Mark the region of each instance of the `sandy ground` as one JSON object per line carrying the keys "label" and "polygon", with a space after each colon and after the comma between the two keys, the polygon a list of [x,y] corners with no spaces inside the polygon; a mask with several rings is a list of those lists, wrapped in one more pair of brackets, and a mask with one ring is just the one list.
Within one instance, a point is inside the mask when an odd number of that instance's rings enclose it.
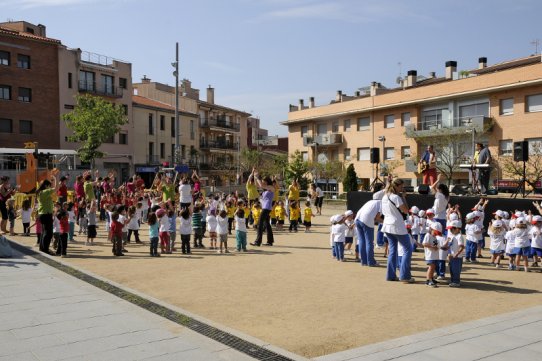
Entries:
{"label": "sandy ground", "polygon": [[[542,276],[537,270],[530,273],[510,271],[488,266],[486,257],[481,264],[463,266],[462,288],[439,287],[435,290],[424,285],[425,266],[422,253],[415,253],[413,259],[413,275],[418,282],[411,284],[385,281],[385,259],[377,249],[377,259],[383,266],[375,268],[362,267],[349,255],[348,262],[341,263],[332,259],[329,247],[328,221],[330,216],[340,210],[324,206],[324,215],[316,218],[312,233],[276,233],[274,247],[250,247],[247,253],[218,254],[210,250],[195,250],[191,256],[175,254],[154,258],[148,257],[148,246],[129,244],[127,257],[112,258],[110,245],[104,243],[102,223],[98,233],[103,237],[97,239],[99,245],[84,247],[84,236],[76,236],[77,242],[69,246],[67,262],[81,269],[90,271],[217,322],[246,333],[306,357],[314,357],[432,329],[443,326],[542,304],[541,284]],[[34,246],[35,237],[11,237],[29,246]],[[142,239],[148,244],[147,228],[144,224]],[[255,239],[255,231],[249,231],[249,242]],[[230,250],[235,245],[234,236],[230,236]],[[205,238],[204,243],[208,246],[209,239]]]}

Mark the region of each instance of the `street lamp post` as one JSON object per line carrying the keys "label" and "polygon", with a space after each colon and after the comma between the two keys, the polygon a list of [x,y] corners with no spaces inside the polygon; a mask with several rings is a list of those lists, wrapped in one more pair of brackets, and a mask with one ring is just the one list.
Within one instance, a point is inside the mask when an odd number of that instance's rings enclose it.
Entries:
{"label": "street lamp post", "polygon": [[171,64],[176,70],[172,73],[175,77],[175,147],[174,164],[180,164],[180,135],[179,112],[179,44],[177,41],[176,46],[176,55],[175,62]]}

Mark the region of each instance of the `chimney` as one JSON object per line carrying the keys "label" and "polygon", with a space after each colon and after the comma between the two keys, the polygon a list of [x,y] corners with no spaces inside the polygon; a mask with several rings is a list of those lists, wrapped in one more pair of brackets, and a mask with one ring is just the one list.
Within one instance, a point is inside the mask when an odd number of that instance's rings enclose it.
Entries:
{"label": "chimney", "polygon": [[304,101],[303,99],[299,99],[299,103],[298,110],[303,110],[304,108]]}
{"label": "chimney", "polygon": [[289,104],[289,112],[292,112],[298,110],[298,107],[294,106],[296,105]]}
{"label": "chimney", "polygon": [[207,89],[207,103],[214,104],[214,88],[210,87],[212,86],[210,84]]}
{"label": "chimney", "polygon": [[150,83],[151,79],[146,77],[146,75],[144,75],[142,79],[142,83],[146,84]]}
{"label": "chimney", "polygon": [[362,96],[361,95],[361,93],[359,90],[355,92],[355,96],[358,97]]}
{"label": "chimney", "polygon": [[41,24],[38,24],[37,26],[39,30],[39,34],[38,35],[42,37],[46,37],[46,26]]}
{"label": "chimney", "polygon": [[338,102],[342,101],[342,91],[340,90],[338,90],[336,96],[336,102]]}
{"label": "chimney", "polygon": [[310,97],[309,100],[309,108],[314,108],[315,106],[315,99],[314,97]]}
{"label": "chimney", "polygon": [[372,83],[371,81],[370,91],[370,95],[373,96],[377,95],[377,91],[379,87],[378,83],[374,81]]}
{"label": "chimney", "polygon": [[409,70],[407,73],[407,87],[411,87],[415,85],[417,80],[417,71],[415,70]]}
{"label": "chimney", "polygon": [[457,62],[455,61],[447,61],[445,64],[445,75],[446,79],[453,79],[453,74],[457,72]]}
{"label": "chimney", "polygon": [[435,78],[436,77],[436,73],[434,72],[430,72],[429,74],[429,78]]}
{"label": "chimney", "polygon": [[487,57],[480,57],[478,60],[478,69],[482,69],[487,67]]}

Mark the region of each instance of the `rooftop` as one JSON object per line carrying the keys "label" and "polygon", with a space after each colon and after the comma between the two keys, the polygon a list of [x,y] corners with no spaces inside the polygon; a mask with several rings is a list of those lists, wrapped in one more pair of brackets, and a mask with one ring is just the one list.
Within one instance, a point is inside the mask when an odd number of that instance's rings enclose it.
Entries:
{"label": "rooftop", "polygon": [[0,34],[10,36],[24,38],[30,40],[34,40],[42,42],[45,42],[53,44],[61,44],[60,40],[40,36],[26,32],[19,31],[10,29],[2,26],[0,26]]}
{"label": "rooftop", "polygon": [[[163,102],[158,101],[137,95],[132,95],[132,100],[134,104],[137,104],[146,107],[156,108],[171,112],[175,112],[175,107]],[[198,114],[188,112],[183,110],[178,110],[182,113],[196,116]]]}

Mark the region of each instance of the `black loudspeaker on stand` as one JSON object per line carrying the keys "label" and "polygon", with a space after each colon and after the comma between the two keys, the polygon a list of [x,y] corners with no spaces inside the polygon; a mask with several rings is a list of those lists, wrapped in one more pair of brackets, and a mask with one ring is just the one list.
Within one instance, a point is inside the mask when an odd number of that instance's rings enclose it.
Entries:
{"label": "black loudspeaker on stand", "polygon": [[529,156],[529,152],[528,141],[523,140],[525,141],[521,141],[515,142],[513,143],[514,159],[514,161],[521,162],[521,161],[525,162],[528,161]]}
{"label": "black loudspeaker on stand", "polygon": [[378,164],[380,161],[380,148],[376,147],[372,147],[374,148],[370,148],[370,163],[373,164]]}

